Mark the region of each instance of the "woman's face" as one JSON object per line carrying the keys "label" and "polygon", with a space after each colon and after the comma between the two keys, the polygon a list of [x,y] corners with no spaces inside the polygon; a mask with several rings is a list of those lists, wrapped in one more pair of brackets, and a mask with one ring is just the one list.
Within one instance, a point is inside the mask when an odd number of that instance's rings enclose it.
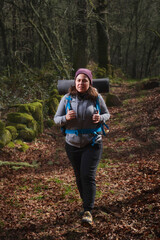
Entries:
{"label": "woman's face", "polygon": [[76,77],[75,84],[76,90],[81,93],[85,93],[88,89],[90,85],[90,81],[88,77],[84,74],[80,74]]}

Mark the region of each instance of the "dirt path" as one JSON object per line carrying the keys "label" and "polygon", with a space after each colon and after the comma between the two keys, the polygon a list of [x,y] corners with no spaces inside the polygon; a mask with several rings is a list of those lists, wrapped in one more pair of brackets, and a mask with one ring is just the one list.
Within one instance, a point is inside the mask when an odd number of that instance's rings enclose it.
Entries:
{"label": "dirt path", "polygon": [[54,239],[58,240],[65,239],[78,239],[135,240],[160,239],[160,89],[155,89],[148,91],[139,91],[126,85],[122,85],[111,90],[117,93],[123,102],[123,106],[116,108],[110,108],[111,118],[109,124],[110,128],[110,132],[107,137],[103,139],[104,147],[103,155],[97,173],[97,191],[95,207],[93,214],[95,224],[92,229],[89,229],[81,227],[79,213],[81,209],[81,202],[75,185],[75,181],[72,169],[64,151],[64,139],[57,128],[45,131],[41,138],[29,144],[30,148],[25,152],[20,152],[19,146],[13,149],[5,148],[0,153],[0,160],[12,162],[26,162],[32,165],[38,164],[38,168],[2,166],[0,168],[0,239],[9,240],[15,239],[20,240],[31,239],[42,240]]}

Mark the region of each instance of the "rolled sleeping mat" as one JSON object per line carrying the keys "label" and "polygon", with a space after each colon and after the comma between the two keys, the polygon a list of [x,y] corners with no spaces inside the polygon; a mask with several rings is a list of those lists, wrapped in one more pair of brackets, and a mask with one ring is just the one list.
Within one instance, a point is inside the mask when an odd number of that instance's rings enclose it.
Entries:
{"label": "rolled sleeping mat", "polygon": [[[109,78],[102,78],[98,79],[93,79],[92,82],[93,87],[95,87],[98,91],[100,93],[105,93],[109,92]],[[69,88],[70,88],[70,87],[75,85],[75,80],[58,80],[58,84],[57,86],[59,94],[61,94],[62,95],[67,93]]]}

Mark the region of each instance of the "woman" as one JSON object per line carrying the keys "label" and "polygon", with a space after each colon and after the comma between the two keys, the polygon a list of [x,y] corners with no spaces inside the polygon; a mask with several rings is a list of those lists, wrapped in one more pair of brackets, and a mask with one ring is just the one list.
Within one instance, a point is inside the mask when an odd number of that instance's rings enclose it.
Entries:
{"label": "woman", "polygon": [[[102,97],[92,85],[92,74],[89,69],[81,68],[76,72],[75,77],[75,86],[70,87],[68,94],[65,95],[61,100],[54,118],[55,123],[65,127],[66,141],[66,152],[75,172],[77,186],[83,203],[84,212],[82,218],[82,225],[92,225],[93,221],[92,216],[92,210],[94,206],[94,203],[96,191],[96,186],[95,179],[97,167],[101,157],[102,153],[102,124],[109,119],[110,115],[104,101]],[[99,108],[97,108],[97,100],[98,104]]]}

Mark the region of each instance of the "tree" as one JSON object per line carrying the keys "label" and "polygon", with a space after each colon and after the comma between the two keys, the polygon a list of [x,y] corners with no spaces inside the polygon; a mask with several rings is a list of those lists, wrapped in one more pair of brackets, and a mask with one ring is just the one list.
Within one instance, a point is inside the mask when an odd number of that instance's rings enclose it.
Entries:
{"label": "tree", "polygon": [[87,8],[86,1],[82,0],[78,0],[76,1],[77,9],[77,14],[75,22],[73,28],[73,67],[74,71],[81,67],[86,67],[87,63],[87,41]]}
{"label": "tree", "polygon": [[9,55],[9,53],[7,43],[7,37],[5,25],[3,17],[3,10],[4,4],[4,0],[0,1],[0,29],[1,33],[2,43],[3,48],[2,49],[3,55],[1,55],[1,57],[3,61],[1,62],[4,62],[0,65],[4,65],[6,67],[8,63]]}
{"label": "tree", "polygon": [[110,44],[109,29],[107,15],[107,7],[108,5],[106,1],[104,0],[99,0],[101,1],[97,1],[95,12],[97,16],[96,20],[97,30],[97,39],[98,57],[98,63],[99,67],[104,68],[108,70],[109,67],[111,62],[110,59]]}
{"label": "tree", "polygon": [[94,62],[100,67],[106,69],[108,74],[110,73],[109,66],[111,65],[116,69],[120,68],[121,71],[134,78],[142,78],[151,75],[160,74],[159,66],[160,62],[159,33],[159,28],[160,20],[159,16],[160,0],[116,0],[112,1],[102,0],[75,0],[77,1],[67,0],[0,0],[0,48],[1,54],[0,65],[2,70],[8,66],[13,72],[17,70],[22,71],[27,67],[31,69],[51,66],[56,73],[58,78],[70,78],[72,73],[79,67],[85,67],[90,62]]}

